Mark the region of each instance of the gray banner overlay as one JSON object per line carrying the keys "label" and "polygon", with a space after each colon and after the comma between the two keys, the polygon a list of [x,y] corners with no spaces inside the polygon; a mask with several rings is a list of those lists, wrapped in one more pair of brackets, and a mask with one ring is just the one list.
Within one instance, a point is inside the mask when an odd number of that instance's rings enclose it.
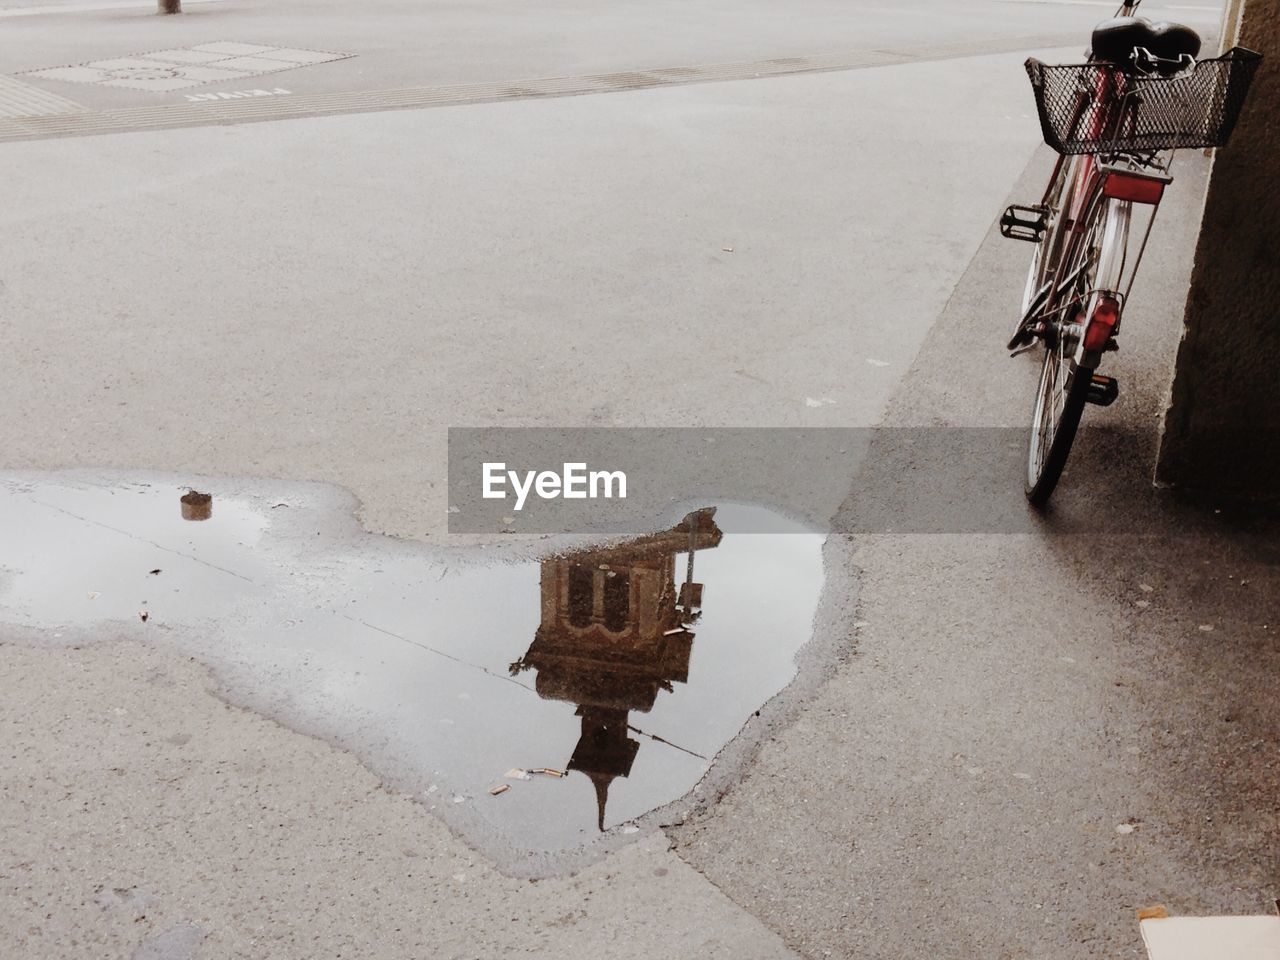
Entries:
{"label": "gray banner overlay", "polygon": [[1158,520],[1221,525],[1234,516],[1204,504],[1187,506],[1169,492],[1155,489],[1151,481],[1152,440],[1102,428],[1082,432],[1051,510],[1040,514],[1027,506],[1023,492],[1027,437],[1025,428],[451,428],[449,432],[449,530],[456,533],[551,533],[630,534],[647,532],[698,507],[730,503],[760,504],[772,510],[760,512],[760,532],[807,529],[851,533],[1022,533],[1034,530],[1069,533],[1142,532]]}

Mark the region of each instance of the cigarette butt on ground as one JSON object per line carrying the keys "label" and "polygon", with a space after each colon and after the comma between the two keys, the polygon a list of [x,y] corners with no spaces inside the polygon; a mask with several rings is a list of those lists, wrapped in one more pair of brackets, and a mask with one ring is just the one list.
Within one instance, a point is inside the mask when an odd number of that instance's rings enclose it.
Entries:
{"label": "cigarette butt on ground", "polygon": [[564,777],[565,773],[563,771],[552,768],[539,768],[533,771],[539,773],[550,776],[559,778]]}
{"label": "cigarette butt on ground", "polygon": [[509,790],[510,788],[509,784],[500,784],[490,788],[488,792],[492,795],[497,796]]}

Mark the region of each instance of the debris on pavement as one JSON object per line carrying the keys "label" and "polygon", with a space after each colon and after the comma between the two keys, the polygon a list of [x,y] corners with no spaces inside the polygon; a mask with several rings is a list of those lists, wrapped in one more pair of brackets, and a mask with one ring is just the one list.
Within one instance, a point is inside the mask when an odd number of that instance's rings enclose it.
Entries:
{"label": "debris on pavement", "polygon": [[149,612],[145,610],[139,611],[140,620],[144,623],[148,621],[149,617]]}
{"label": "debris on pavement", "polygon": [[488,791],[491,796],[496,796],[506,792],[510,789],[510,784],[499,784],[492,787]]}
{"label": "debris on pavement", "polygon": [[564,771],[551,768],[534,768],[529,772],[537,773],[557,778],[562,778],[566,775]]}
{"label": "debris on pavement", "polygon": [[524,780],[531,780],[532,778],[528,771],[521,768],[511,768],[504,775],[507,779]]}
{"label": "debris on pavement", "polygon": [[1280,915],[1170,917],[1166,909],[1158,906],[1138,910],[1138,917],[1142,938],[1150,960],[1189,960],[1211,956],[1220,960],[1250,960],[1256,958],[1280,956]]}
{"label": "debris on pavement", "polygon": [[153,576],[158,575],[162,572],[161,568],[156,568],[149,571],[148,574]]}

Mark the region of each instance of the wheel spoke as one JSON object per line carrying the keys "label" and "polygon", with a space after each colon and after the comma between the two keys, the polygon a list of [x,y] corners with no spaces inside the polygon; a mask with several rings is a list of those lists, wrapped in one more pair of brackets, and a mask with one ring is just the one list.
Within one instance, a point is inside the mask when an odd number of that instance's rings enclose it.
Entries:
{"label": "wheel spoke", "polygon": [[[1028,454],[1027,495],[1039,506],[1046,502],[1062,471],[1079,422],[1085,401],[1083,384],[1072,378],[1072,365],[1083,319],[1082,313],[1097,285],[1103,246],[1108,236],[1106,206],[1094,204],[1089,210],[1086,230],[1069,247],[1058,266],[1057,276],[1073,278],[1069,289],[1050,297],[1040,317],[1048,329],[1043,335],[1044,353]],[[1087,376],[1089,371],[1081,369],[1074,376]]]}

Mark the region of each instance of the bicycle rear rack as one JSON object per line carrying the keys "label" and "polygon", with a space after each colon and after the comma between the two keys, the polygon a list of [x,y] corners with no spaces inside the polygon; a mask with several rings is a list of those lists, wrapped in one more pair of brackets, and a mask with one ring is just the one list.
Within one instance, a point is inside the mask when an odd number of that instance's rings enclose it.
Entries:
{"label": "bicycle rear rack", "polygon": [[1049,208],[1042,206],[1032,206],[1010,205],[1000,218],[1000,229],[1002,237],[1036,243],[1040,243],[1048,227]]}

